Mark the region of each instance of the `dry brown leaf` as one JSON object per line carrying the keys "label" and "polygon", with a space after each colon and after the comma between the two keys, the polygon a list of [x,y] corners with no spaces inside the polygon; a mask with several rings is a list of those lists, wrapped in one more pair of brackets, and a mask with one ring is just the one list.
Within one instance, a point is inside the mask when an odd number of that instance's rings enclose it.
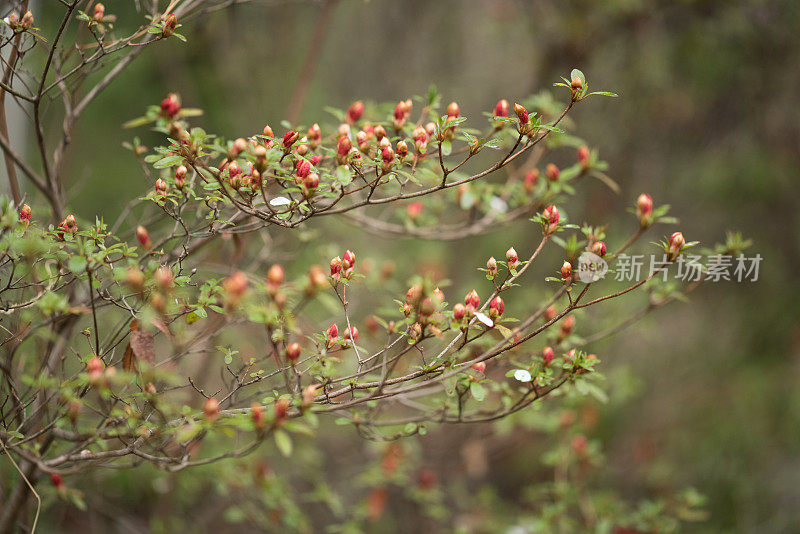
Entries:
{"label": "dry brown leaf", "polygon": [[136,357],[130,343],[127,344],[122,361],[122,366],[124,371],[129,372],[134,372],[136,365]]}
{"label": "dry brown leaf", "polygon": [[155,360],[154,339],[151,333],[143,330],[136,330],[131,332],[130,345],[137,359],[147,362],[151,366]]}

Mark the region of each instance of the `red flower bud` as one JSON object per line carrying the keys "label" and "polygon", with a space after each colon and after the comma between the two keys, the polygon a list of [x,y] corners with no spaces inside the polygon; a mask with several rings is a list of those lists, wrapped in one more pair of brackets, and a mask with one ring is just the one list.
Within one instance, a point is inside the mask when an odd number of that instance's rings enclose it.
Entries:
{"label": "red flower bud", "polygon": [[549,163],[546,167],[545,173],[548,178],[552,181],[557,181],[559,177],[560,173],[559,168],[555,164]]}
{"label": "red flower bud", "polygon": [[490,302],[489,309],[489,314],[494,318],[500,317],[504,310],[504,302],[501,297],[497,296]]}
{"label": "red flower bud", "polygon": [[288,130],[284,135],[282,143],[285,149],[289,148],[297,141],[299,137],[299,133],[293,130]]}
{"label": "red flower bud", "polygon": [[137,239],[141,245],[145,250],[149,250],[152,246],[148,231],[144,226],[139,225],[136,230],[136,235]]}
{"label": "red flower bud", "polygon": [[437,302],[437,304],[441,304],[445,301],[445,297],[443,291],[438,287],[436,287],[433,291],[433,296],[434,298]]}
{"label": "red flower bud", "polygon": [[168,190],[168,186],[166,182],[162,179],[160,179],[160,178],[156,180],[155,185],[155,190],[158,195],[162,195],[163,196],[167,194]]}
{"label": "red flower bud", "polygon": [[555,232],[557,228],[559,221],[560,216],[558,209],[554,205],[550,205],[541,213],[544,219],[543,224],[543,228],[545,235],[549,235]]}
{"label": "red flower bud", "polygon": [[265,425],[265,415],[263,406],[256,402],[251,403],[251,417],[253,421],[254,425],[257,429],[263,429]]}
{"label": "red flower bud", "polygon": [[162,32],[162,36],[166,38],[172,35],[177,26],[177,18],[174,13],[170,13],[165,19]]}
{"label": "red flower bud", "polygon": [[359,332],[357,327],[353,326],[345,329],[344,336],[343,336],[346,341],[353,342],[357,340]]}
{"label": "red flower bud", "polygon": [[[394,161],[395,155],[394,151],[391,147],[387,146],[383,150],[381,154],[384,164],[390,164]],[[388,138],[383,138],[386,139]]]}
{"label": "red flower bud", "polygon": [[30,224],[32,215],[32,210],[28,204],[24,204],[19,212],[19,220],[22,224],[26,225]]}
{"label": "red flower bud", "polygon": [[319,185],[319,176],[315,173],[312,172],[307,176],[303,179],[303,184],[308,191],[311,192],[315,190]]}
{"label": "red flower bud", "polygon": [[554,319],[557,315],[557,311],[555,307],[551,305],[545,310],[544,314],[544,318],[546,322],[548,322]]}
{"label": "red flower bud", "polygon": [[96,22],[100,22],[103,20],[105,7],[102,3],[96,3],[94,7],[93,16],[93,20]]}
{"label": "red flower bud", "polygon": [[280,425],[287,418],[290,405],[290,401],[285,398],[281,398],[276,401],[274,405],[274,409],[275,419],[276,425]]}
{"label": "red flower bud", "polygon": [[529,113],[526,108],[516,102],[514,105],[514,111],[518,117],[521,125],[527,125],[529,122]]}
{"label": "red flower bud", "polygon": [[51,473],[50,475],[51,483],[60,491],[64,488],[64,484],[63,480],[61,476],[55,473]]}
{"label": "red flower bud", "polygon": [[340,137],[337,143],[337,154],[342,158],[346,158],[350,152],[352,148],[352,143],[348,137],[344,136]]}
{"label": "red flower bud", "polygon": [[580,147],[577,151],[577,159],[582,167],[587,168],[589,164],[590,156],[590,151],[586,145]]}
{"label": "red flower bud", "polygon": [[422,296],[422,288],[418,283],[409,288],[405,296],[405,303],[415,307],[419,304]]}
{"label": "red flower bud", "polygon": [[583,87],[583,83],[579,77],[574,77],[571,82],[571,86],[572,90],[576,91],[581,89]]}
{"label": "red flower bud", "polygon": [[34,19],[31,11],[29,9],[22,17],[20,25],[22,29],[26,30],[30,29],[33,25]]}
{"label": "red flower bud", "polygon": [[526,173],[523,182],[525,189],[528,193],[532,193],[534,189],[538,182],[539,176],[540,175],[539,170],[534,168]]}
{"label": "red flower bud", "polygon": [[461,303],[456,303],[453,309],[454,319],[459,322],[462,321],[466,314],[466,306]]}
{"label": "red flower bud", "polygon": [[685,245],[685,238],[681,232],[674,232],[669,239],[669,247],[670,259],[675,259],[680,253]]}
{"label": "red flower bud", "polygon": [[205,416],[208,421],[212,423],[218,418],[220,410],[220,403],[214,398],[212,397],[207,399],[203,406],[203,411]]}
{"label": "red flower bud", "polygon": [[596,241],[592,246],[592,252],[598,256],[602,257],[605,256],[607,250],[606,247],[605,243],[601,241]]}
{"label": "red flower bud", "polygon": [[579,435],[574,437],[571,443],[572,448],[578,456],[583,457],[586,455],[588,447],[588,441],[585,435]]}
{"label": "red flower bud", "polygon": [[406,210],[408,217],[414,220],[420,215],[423,210],[423,204],[420,202],[412,202],[407,205]]}
{"label": "red flower bud", "polygon": [[293,362],[297,360],[300,356],[301,352],[301,348],[299,344],[294,341],[286,346],[286,355],[287,359]]}
{"label": "red flower bud", "polygon": [[302,159],[296,163],[296,174],[298,178],[302,179],[308,176],[311,171],[311,164],[308,160]]}
{"label": "red flower bud", "polygon": [[348,249],[342,256],[342,266],[345,270],[353,267],[355,263],[356,259],[355,254]]}
{"label": "red flower bud", "polygon": [[309,141],[311,148],[316,149],[319,145],[321,141],[322,134],[319,125],[315,123],[309,129],[307,133],[307,137]]}
{"label": "red flower bud", "polygon": [[653,200],[650,195],[643,193],[637,198],[637,215],[640,221],[640,225],[644,228],[648,227],[653,222],[650,220],[653,210]]}
{"label": "red flower bud", "polygon": [[504,99],[500,99],[497,103],[494,109],[494,116],[507,117],[509,113],[509,102]]}
{"label": "red flower bud", "polygon": [[180,112],[181,108],[180,100],[177,94],[173,93],[169,93],[167,97],[162,100],[160,106],[162,114],[168,119],[172,119]]}
{"label": "red flower bud", "polygon": [[560,272],[563,280],[566,281],[571,281],[573,273],[571,265],[569,261],[565,260],[562,265]]}
{"label": "red flower bud", "polygon": [[330,274],[333,278],[337,276],[341,273],[342,267],[342,259],[338,256],[331,260],[330,265]]}
{"label": "red flower bud", "polygon": [[328,347],[332,346],[335,341],[338,337],[339,333],[338,326],[334,323],[328,328],[326,332],[327,338]]}
{"label": "red flower bud", "polygon": [[542,356],[543,362],[545,367],[550,365],[554,358],[554,353],[553,349],[549,346],[548,346],[543,349]]}
{"label": "red flower bud", "polygon": [[471,290],[465,297],[465,304],[468,308],[472,307],[472,311],[477,310],[480,305],[480,299],[478,294],[475,290]]}
{"label": "red flower bud", "polygon": [[575,320],[574,316],[570,315],[565,317],[561,323],[560,328],[560,337],[564,338],[569,335],[572,331],[575,324]]}
{"label": "red flower bud", "polygon": [[237,271],[224,280],[222,284],[225,293],[231,303],[236,304],[245,293],[248,287],[248,280],[246,274],[240,271]]}
{"label": "red flower bud", "polygon": [[174,281],[174,277],[172,272],[170,268],[166,266],[161,266],[154,272],[154,277],[155,281],[159,288],[165,291],[171,289]]}
{"label": "red flower bud", "polygon": [[359,120],[362,115],[364,111],[364,105],[362,101],[356,101],[350,105],[347,111],[347,121],[350,123],[354,123]]}
{"label": "red flower bud", "polygon": [[472,368],[481,373],[485,373],[486,366],[486,362],[480,361],[482,362],[476,362],[476,363],[472,365]]}
{"label": "red flower bud", "polygon": [[269,125],[267,125],[262,129],[262,134],[267,137],[274,137],[274,133],[272,129]]}

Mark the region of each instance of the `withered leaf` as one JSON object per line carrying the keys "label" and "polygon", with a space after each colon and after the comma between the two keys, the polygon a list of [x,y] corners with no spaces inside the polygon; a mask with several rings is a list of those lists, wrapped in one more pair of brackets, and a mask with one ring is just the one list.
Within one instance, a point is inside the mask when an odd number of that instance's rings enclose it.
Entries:
{"label": "withered leaf", "polygon": [[125,372],[134,372],[136,363],[136,358],[133,350],[130,343],[128,343],[125,350],[122,361],[122,367]]}
{"label": "withered leaf", "polygon": [[136,358],[137,358],[152,365],[155,360],[154,339],[152,334],[144,330],[135,330],[131,332],[130,346]]}

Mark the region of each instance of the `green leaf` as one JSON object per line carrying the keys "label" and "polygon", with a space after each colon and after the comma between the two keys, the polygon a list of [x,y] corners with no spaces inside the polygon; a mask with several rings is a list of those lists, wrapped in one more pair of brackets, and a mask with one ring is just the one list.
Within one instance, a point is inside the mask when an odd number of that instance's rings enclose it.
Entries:
{"label": "green leaf", "polygon": [[476,382],[470,383],[470,392],[474,399],[481,403],[484,400],[486,395],[486,391],[484,387],[480,384]]}
{"label": "green leaf", "polygon": [[580,79],[584,87],[586,84],[586,79],[584,74],[578,69],[573,69],[571,72],[570,76],[570,80],[576,78],[576,77]]}
{"label": "green leaf", "polygon": [[84,273],[86,269],[87,261],[85,257],[81,256],[72,256],[69,260],[68,265],[69,269],[74,273],[78,274],[80,273]]}
{"label": "green leaf", "polygon": [[292,452],[292,443],[291,438],[288,433],[282,430],[277,430],[275,433],[275,439],[276,445],[283,456],[287,457],[291,456]]}
{"label": "green leaf", "polygon": [[161,159],[153,164],[153,167],[158,169],[163,168],[171,167],[179,164],[183,162],[184,157],[177,155],[173,155]]}

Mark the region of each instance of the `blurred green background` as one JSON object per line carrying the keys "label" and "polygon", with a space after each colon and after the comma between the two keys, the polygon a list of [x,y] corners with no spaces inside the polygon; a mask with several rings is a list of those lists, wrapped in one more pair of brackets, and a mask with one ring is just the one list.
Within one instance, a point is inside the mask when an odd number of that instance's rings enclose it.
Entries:
{"label": "blurred green background", "polygon": [[[501,98],[513,101],[548,87],[575,66],[583,70],[593,88],[616,91],[621,98],[596,100],[576,108],[577,133],[610,164],[609,174],[622,185],[619,196],[594,183],[569,202],[569,209],[593,222],[609,220],[619,229],[632,228],[625,210],[640,192],[649,192],[658,204],[671,204],[686,237],[708,244],[722,240],[727,229],[738,230],[756,242],[750,251],[764,256],[759,282],[706,284],[692,295],[691,302],[660,310],[612,340],[596,344],[609,376],[634,375],[625,402],[612,402],[602,408],[595,436],[603,441],[610,465],[605,483],[634,499],[666,487],[694,486],[708,496],[709,521],[689,527],[694,532],[800,532],[800,284],[796,275],[800,270],[800,115],[796,101],[800,86],[800,1],[663,0],[454,1],[341,0],[335,3],[299,122],[332,122],[325,106],[344,108],[353,100],[396,101],[437,85],[445,102],[457,99],[465,116],[479,116]],[[70,154],[71,206],[80,216],[114,218],[125,200],[147,187],[132,156],[120,146],[134,134],[119,127],[172,90],[181,94],[185,106],[205,108],[201,125],[228,138],[253,134],[267,123],[277,126],[286,113],[324,2],[253,2],[217,13],[185,28],[190,43],[164,42],[149,49],[100,97],[81,122]],[[318,230],[357,250],[371,247],[395,258],[401,274],[410,275],[421,264],[436,265],[458,289],[480,277],[470,266],[512,244],[524,251],[539,241],[538,233],[523,222],[468,241],[470,258],[461,257],[467,241],[441,244],[398,239],[381,242],[344,224]],[[519,462],[537,462],[525,456],[525,442],[486,449],[490,472],[482,476],[508,498],[515,498]],[[432,461],[446,457],[447,443],[468,438],[463,432],[456,431],[420,444]],[[106,11],[132,17],[131,6],[108,2]],[[139,131],[146,146],[159,143],[158,135]],[[573,152],[562,154],[564,164],[573,162]]]}

